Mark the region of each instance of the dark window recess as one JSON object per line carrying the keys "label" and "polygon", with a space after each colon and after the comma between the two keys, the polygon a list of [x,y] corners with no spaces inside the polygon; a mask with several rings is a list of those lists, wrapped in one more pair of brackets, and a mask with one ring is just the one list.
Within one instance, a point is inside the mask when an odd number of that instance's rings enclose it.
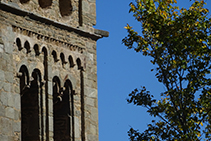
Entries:
{"label": "dark window recess", "polygon": [[72,12],[73,7],[72,9],[72,7],[71,0],[59,0],[59,7],[61,16],[69,16]]}
{"label": "dark window recess", "polygon": [[20,0],[20,3],[24,4],[25,3],[29,2],[31,0]]}
{"label": "dark window recess", "polygon": [[46,8],[52,5],[52,0],[39,0],[39,4],[41,8]]}

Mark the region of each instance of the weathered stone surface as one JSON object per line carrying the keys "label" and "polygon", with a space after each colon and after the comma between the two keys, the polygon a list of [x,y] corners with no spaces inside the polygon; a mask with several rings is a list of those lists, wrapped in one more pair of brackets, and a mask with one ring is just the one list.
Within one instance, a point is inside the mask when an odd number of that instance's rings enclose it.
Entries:
{"label": "weathered stone surface", "polygon": [[5,80],[10,83],[13,83],[13,73],[11,72],[5,72]]}
{"label": "weathered stone surface", "polygon": [[5,116],[9,118],[14,119],[15,114],[14,109],[10,107],[6,107],[5,110],[6,111]]}
{"label": "weathered stone surface", "polygon": [[0,43],[0,53],[4,52],[4,45]]}
{"label": "weathered stone surface", "polygon": [[[49,0],[31,0],[27,2],[23,0],[0,0],[0,94],[0,140],[7,141],[15,141],[26,140],[21,134],[26,131],[35,136],[39,136],[41,140],[47,140],[51,141],[56,140],[57,137],[62,138],[70,138],[75,137],[75,141],[89,141],[98,141],[98,127],[97,92],[97,78],[96,55],[96,41],[104,36],[108,36],[108,32],[99,30],[95,30],[92,26],[96,24],[96,0],[83,0],[81,6],[78,0],[69,2],[69,7],[56,0],[51,1]],[[70,135],[63,135],[59,133],[70,131]]]}
{"label": "weathered stone surface", "polygon": [[75,134],[76,138],[79,138],[81,133],[79,132],[81,131],[80,128],[80,122],[78,121],[80,121],[76,116],[75,121]]}
{"label": "weathered stone surface", "polygon": [[5,79],[5,74],[3,70],[0,70],[0,81],[4,81]]}
{"label": "weathered stone surface", "polygon": [[14,104],[14,98],[12,93],[7,93],[7,95],[6,95],[8,99],[8,103],[7,101],[8,105],[8,106],[13,107],[17,106],[15,105]]}
{"label": "weathered stone surface", "polygon": [[9,83],[5,83],[3,84],[3,88],[6,92],[10,92],[11,90],[11,84]]}
{"label": "weathered stone surface", "polygon": [[3,116],[1,117],[5,116],[5,106],[0,105],[0,116]]}
{"label": "weathered stone surface", "polygon": [[1,134],[0,135],[3,134],[4,135],[11,136],[12,132],[12,124],[11,120],[7,119],[9,118],[1,117],[0,120],[0,126],[1,124],[0,132]]}
{"label": "weathered stone surface", "polygon": [[87,97],[86,99],[86,103],[89,105],[94,107],[95,106],[95,102],[93,98],[91,98]]}
{"label": "weathered stone surface", "polygon": [[8,104],[8,100],[7,93],[3,91],[1,91],[0,96],[0,102],[1,102],[3,106],[7,106]]}
{"label": "weathered stone surface", "polygon": [[97,96],[97,90],[94,88],[87,87],[86,89],[85,87],[85,94],[87,94],[87,97],[94,98],[98,97]]}

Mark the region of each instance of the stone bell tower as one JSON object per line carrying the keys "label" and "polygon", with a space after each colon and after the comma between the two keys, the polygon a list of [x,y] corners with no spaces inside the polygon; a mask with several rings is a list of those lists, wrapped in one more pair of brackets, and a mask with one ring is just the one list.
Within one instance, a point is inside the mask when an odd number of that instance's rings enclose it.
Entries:
{"label": "stone bell tower", "polygon": [[95,0],[0,0],[0,140],[5,141],[98,141],[98,112],[97,89],[96,42],[99,38],[108,37],[108,32],[92,28],[96,23],[96,5]]}

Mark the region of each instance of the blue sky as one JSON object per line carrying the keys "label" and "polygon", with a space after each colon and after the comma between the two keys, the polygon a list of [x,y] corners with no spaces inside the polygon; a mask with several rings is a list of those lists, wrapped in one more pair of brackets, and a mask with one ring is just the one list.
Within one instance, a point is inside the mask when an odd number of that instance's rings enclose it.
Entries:
{"label": "blue sky", "polygon": [[[128,141],[127,131],[132,127],[141,131],[142,131],[147,127],[147,123],[151,122],[152,118],[146,113],[146,109],[141,107],[137,107],[127,103],[128,94],[135,88],[140,88],[140,86],[146,86],[147,90],[148,90],[157,97],[159,98],[159,94],[165,89],[162,84],[158,82],[154,75],[155,73],[150,71],[154,66],[149,62],[149,58],[141,56],[141,53],[136,53],[132,50],[128,50],[122,43],[122,39],[128,34],[124,28],[128,22],[129,24],[139,31],[141,30],[140,26],[138,22],[134,20],[132,14],[128,13],[129,9],[129,3],[133,0],[96,0],[97,6],[97,24],[95,28],[104,30],[109,31],[110,34],[108,38],[104,38],[97,41],[97,46],[98,88],[98,99],[99,113],[99,141]],[[190,4],[189,0],[178,0],[179,6],[189,6]],[[211,11],[211,0],[206,0],[207,6]]]}

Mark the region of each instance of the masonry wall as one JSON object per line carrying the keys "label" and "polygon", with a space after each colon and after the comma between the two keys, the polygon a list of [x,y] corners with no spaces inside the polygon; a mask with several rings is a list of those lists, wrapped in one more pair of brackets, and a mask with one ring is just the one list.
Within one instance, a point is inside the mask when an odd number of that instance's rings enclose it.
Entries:
{"label": "masonry wall", "polygon": [[[92,25],[95,24],[95,10],[95,1],[91,0],[81,2],[84,6],[79,6],[81,0],[71,1],[71,14],[67,11],[63,11],[64,16],[59,11],[59,6],[60,2],[57,0],[46,3],[40,0],[23,1],[15,0],[2,0],[0,3],[0,139],[5,141],[36,140],[58,140],[66,136],[66,140],[77,141],[98,141],[98,120],[97,87],[96,40],[102,37],[105,32],[92,28]],[[85,10],[86,12],[79,11],[80,8]],[[38,128],[32,130],[31,126]]]}

